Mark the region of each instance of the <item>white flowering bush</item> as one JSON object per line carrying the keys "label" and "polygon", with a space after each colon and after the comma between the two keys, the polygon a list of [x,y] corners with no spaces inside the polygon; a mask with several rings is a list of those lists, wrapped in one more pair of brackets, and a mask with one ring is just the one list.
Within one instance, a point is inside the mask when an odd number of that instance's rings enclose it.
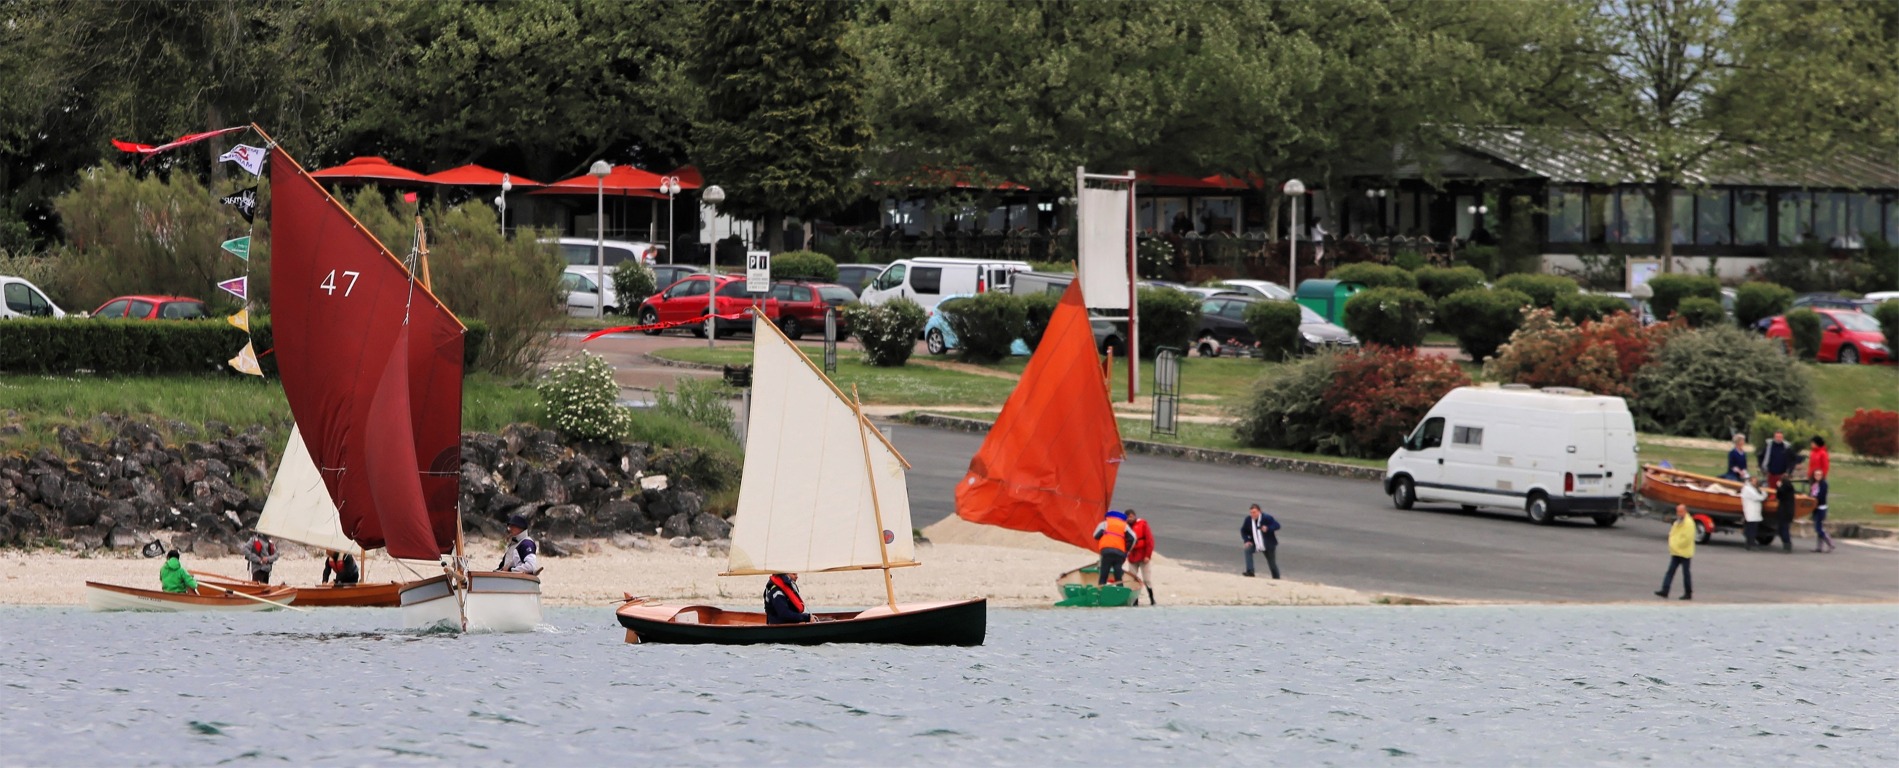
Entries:
{"label": "white flowering bush", "polygon": [[631,423],[631,416],[626,409],[618,405],[619,388],[613,377],[613,369],[602,356],[584,351],[579,359],[551,366],[537,385],[548,420],[555,429],[570,437],[587,440],[616,440],[624,437]]}
{"label": "white flowering bush", "polygon": [[928,318],[927,313],[915,302],[900,298],[875,306],[852,304],[846,305],[845,312],[853,333],[858,337],[863,348],[865,362],[883,367],[902,366],[910,356]]}

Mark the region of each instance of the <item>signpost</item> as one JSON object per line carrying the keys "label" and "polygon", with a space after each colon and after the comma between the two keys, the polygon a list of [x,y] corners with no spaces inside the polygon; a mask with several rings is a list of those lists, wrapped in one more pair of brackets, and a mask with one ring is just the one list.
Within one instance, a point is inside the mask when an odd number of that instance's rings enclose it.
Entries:
{"label": "signpost", "polygon": [[837,356],[836,350],[837,342],[837,317],[835,308],[827,308],[825,314],[824,337],[824,370],[827,375],[836,376]]}
{"label": "signpost", "polygon": [[747,252],[746,289],[748,293],[759,294],[770,292],[771,276],[770,268],[771,254],[767,251],[755,250]]}
{"label": "signpost", "polygon": [[1154,381],[1154,403],[1151,434],[1172,436],[1177,434],[1179,379],[1178,350],[1164,347],[1159,350],[1155,360]]}

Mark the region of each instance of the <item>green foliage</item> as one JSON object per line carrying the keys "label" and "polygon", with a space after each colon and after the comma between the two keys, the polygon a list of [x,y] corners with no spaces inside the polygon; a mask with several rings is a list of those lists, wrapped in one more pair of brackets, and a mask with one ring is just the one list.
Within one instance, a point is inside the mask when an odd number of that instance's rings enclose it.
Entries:
{"label": "green foliage", "polygon": [[771,265],[774,279],[802,279],[820,282],[835,282],[838,278],[837,263],[828,256],[808,250],[781,253],[773,257]]}
{"label": "green foliage", "polygon": [[1822,326],[1819,315],[1810,309],[1804,307],[1787,312],[1785,318],[1791,337],[1790,351],[1800,360],[1816,361],[1822,344]]}
{"label": "green foliage", "polygon": [[1254,301],[1246,305],[1243,316],[1244,322],[1257,341],[1266,360],[1279,360],[1296,356],[1302,348],[1300,330],[1302,315],[1299,305],[1291,301],[1268,301]]}
{"label": "green foliage", "polygon": [[1653,275],[1647,284],[1654,294],[1649,300],[1651,310],[1657,319],[1666,320],[1675,315],[1681,302],[1688,297],[1700,297],[1714,300],[1718,303],[1721,297],[1719,281],[1710,276],[1681,273]]}
{"label": "green foliage", "polygon": [[1462,266],[1478,270],[1481,275],[1487,278],[1494,277],[1502,272],[1500,250],[1497,246],[1485,245],[1467,245],[1457,250],[1456,260]]}
{"label": "green foliage", "polygon": [[1414,250],[1404,250],[1397,253],[1393,259],[1393,265],[1401,269],[1412,272],[1423,267],[1426,263],[1424,255]]}
{"label": "green foliage", "polygon": [[845,305],[844,314],[863,348],[865,362],[881,367],[902,366],[913,353],[917,339],[929,317],[921,306],[907,299],[896,299],[874,306],[855,303]]}
{"label": "green foliage", "polygon": [[1026,333],[1026,306],[1021,298],[1007,293],[990,291],[969,297],[953,299],[940,304],[938,310],[945,315],[951,330],[957,336],[959,353],[965,361],[992,362],[1009,356],[1012,343]]}
{"label": "green foliage", "polygon": [[1264,376],[1256,383],[1251,397],[1235,412],[1234,435],[1239,442],[1250,447],[1339,455],[1345,451],[1345,436],[1351,432],[1351,424],[1327,407],[1325,396],[1339,364],[1339,354],[1331,352],[1322,352],[1312,358],[1293,364],[1290,369],[1276,376]]}
{"label": "green foliage", "polygon": [[1751,330],[1760,320],[1784,313],[1790,307],[1795,294],[1791,289],[1769,282],[1753,281],[1738,286],[1735,304],[1735,319],[1738,327]]}
{"label": "green foliage", "polygon": [[700,426],[728,440],[736,440],[734,417],[728,401],[734,396],[719,380],[682,377],[677,380],[673,391],[661,386],[655,393],[653,410],[658,414],[679,418]]}
{"label": "green foliage", "polygon": [[1635,388],[1638,395],[1632,406],[1640,431],[1723,439],[1739,431],[1755,413],[1770,412],[1806,420],[1814,415],[1814,393],[1806,372],[1792,359],[1780,353],[1769,341],[1724,324],[1677,333],[1663,345],[1653,361],[1636,373]]}
{"label": "green foliage", "polygon": [[1620,298],[1603,294],[1589,293],[1561,293],[1556,296],[1553,308],[1557,317],[1574,323],[1599,320],[1617,312],[1630,312],[1628,305]]}
{"label": "green foliage", "polygon": [[[187,174],[174,174],[170,183],[155,175],[139,178],[119,167],[106,166],[83,173],[77,187],[58,198],[55,205],[71,245],[60,260],[59,279],[46,288],[70,311],[89,311],[111,297],[129,294],[187,295],[207,300],[213,314],[236,305],[213,285],[246,272],[246,264],[218,248],[223,241],[246,234],[243,220],[218,203],[213,193]],[[253,296],[265,292],[260,280],[249,286]]]}
{"label": "green foliage", "polygon": [[1345,328],[1364,343],[1398,347],[1414,347],[1422,342],[1431,306],[1430,298],[1420,291],[1404,288],[1374,288],[1354,294],[1346,303],[1343,317]]}
{"label": "green foliage", "polygon": [[1727,324],[1727,314],[1718,300],[1697,296],[1690,296],[1681,301],[1675,314],[1686,321],[1690,327],[1700,328],[1718,324]]}
{"label": "green foliage", "polygon": [[602,441],[622,439],[627,433],[632,418],[628,410],[619,405],[619,388],[613,376],[613,368],[603,357],[584,351],[579,358],[554,365],[545,371],[536,386],[544,404],[546,423],[554,429],[576,439]]}
{"label": "green foliage", "polygon": [[1529,296],[1536,307],[1553,309],[1558,296],[1580,292],[1575,280],[1558,275],[1519,273],[1506,275],[1496,280],[1494,284],[1495,288],[1517,291]]}
{"label": "green foliage", "polygon": [[1751,445],[1757,448],[1766,444],[1776,432],[1782,433],[1796,453],[1810,450],[1812,438],[1817,436],[1826,440],[1829,445],[1835,445],[1834,434],[1826,428],[1807,419],[1783,417],[1771,412],[1762,412],[1754,415],[1746,429]]}
{"label": "green foliage", "polygon": [[486,205],[474,201],[445,210],[431,207],[425,214],[431,251],[430,270],[434,292],[467,325],[472,317],[484,322],[487,334],[482,339],[471,335],[464,342],[479,351],[479,369],[503,376],[520,376],[537,369],[552,347],[553,332],[564,311],[559,280],[564,264],[553,250],[535,241],[551,233],[537,230],[518,230],[513,238],[502,238],[495,210]]}
{"label": "green foliage", "polygon": [[1201,302],[1193,295],[1172,289],[1143,287],[1138,291],[1139,353],[1145,358],[1153,358],[1163,346],[1180,350],[1187,350],[1201,322]]}
{"label": "green foliage", "polygon": [[1419,269],[1414,272],[1418,288],[1436,302],[1452,294],[1465,289],[1479,287],[1485,283],[1484,273],[1479,269],[1469,266],[1452,267],[1448,268],[1427,266]]}
{"label": "green foliage", "polygon": [[0,371],[12,373],[71,373],[86,371],[101,375],[143,375],[217,372],[230,369],[224,363],[240,351],[248,340],[243,332],[220,320],[153,321],[76,319],[16,319],[0,321]]}
{"label": "green foliage", "polygon": [[1518,290],[1475,288],[1462,289],[1437,302],[1435,323],[1438,328],[1456,336],[1461,347],[1477,364],[1494,355],[1498,348],[1508,341],[1521,323],[1524,308],[1531,304],[1531,298]]}
{"label": "green foliage", "polygon": [[636,259],[628,259],[615,266],[611,276],[620,314],[631,316],[637,312],[640,303],[657,292],[656,278],[651,269]]}
{"label": "green foliage", "polygon": [[1397,266],[1389,266],[1366,262],[1358,262],[1339,266],[1326,275],[1328,279],[1358,283],[1368,288],[1388,287],[1410,289],[1417,289],[1420,281],[1412,272]]}
{"label": "green foliage", "polygon": [[1048,323],[1060,299],[1058,295],[1046,292],[1040,292],[1021,297],[1024,309],[1025,327],[1022,338],[1032,351],[1037,348],[1047,328]]}
{"label": "green foliage", "polygon": [[1888,349],[1892,354],[1899,355],[1899,300],[1886,300],[1873,308],[1872,314],[1879,323]]}

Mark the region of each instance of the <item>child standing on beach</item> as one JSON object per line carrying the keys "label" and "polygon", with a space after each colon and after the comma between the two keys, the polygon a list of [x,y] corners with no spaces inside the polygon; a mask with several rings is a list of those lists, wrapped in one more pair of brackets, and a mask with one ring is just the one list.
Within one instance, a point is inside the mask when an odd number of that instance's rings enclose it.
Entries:
{"label": "child standing on beach", "polygon": [[1682,573],[1684,589],[1681,600],[1692,600],[1691,560],[1694,554],[1697,523],[1692,518],[1685,504],[1677,504],[1677,518],[1670,530],[1668,539],[1671,558],[1661,589],[1653,593],[1660,597],[1667,598],[1676,569],[1679,567]]}

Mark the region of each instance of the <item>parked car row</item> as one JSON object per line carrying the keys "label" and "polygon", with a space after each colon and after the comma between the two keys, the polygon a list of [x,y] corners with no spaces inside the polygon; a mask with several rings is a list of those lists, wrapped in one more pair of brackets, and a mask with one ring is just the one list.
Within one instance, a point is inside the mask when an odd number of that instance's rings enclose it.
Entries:
{"label": "parked car row", "polygon": [[[204,302],[196,298],[162,295],[132,295],[110,299],[90,313],[77,316],[105,319],[174,320],[204,319],[207,315]],[[26,279],[0,275],[0,318],[67,317],[68,313],[53,303],[39,287]]]}

